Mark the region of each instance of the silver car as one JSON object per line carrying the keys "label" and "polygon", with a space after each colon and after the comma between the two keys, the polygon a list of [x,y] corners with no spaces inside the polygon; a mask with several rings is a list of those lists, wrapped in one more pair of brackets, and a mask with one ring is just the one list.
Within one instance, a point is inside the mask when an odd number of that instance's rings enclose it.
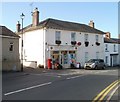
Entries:
{"label": "silver car", "polygon": [[85,63],[84,68],[87,69],[105,69],[105,64],[103,59],[90,59],[89,61]]}

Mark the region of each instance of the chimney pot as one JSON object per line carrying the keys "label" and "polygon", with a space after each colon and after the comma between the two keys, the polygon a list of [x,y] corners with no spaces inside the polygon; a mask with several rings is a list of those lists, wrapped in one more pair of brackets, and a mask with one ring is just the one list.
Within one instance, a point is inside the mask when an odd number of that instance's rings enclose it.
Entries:
{"label": "chimney pot", "polygon": [[110,39],[111,37],[111,36],[110,32],[106,32],[105,37],[105,38]]}
{"label": "chimney pot", "polygon": [[17,34],[20,30],[20,25],[19,20],[16,25],[16,28]]}
{"label": "chimney pot", "polygon": [[89,25],[90,27],[94,28],[94,24],[93,20],[90,20]]}

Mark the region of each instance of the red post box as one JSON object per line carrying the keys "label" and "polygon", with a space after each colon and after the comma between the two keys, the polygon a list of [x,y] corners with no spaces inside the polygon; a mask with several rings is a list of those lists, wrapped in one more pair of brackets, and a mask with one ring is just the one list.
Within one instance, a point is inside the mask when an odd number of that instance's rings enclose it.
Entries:
{"label": "red post box", "polygon": [[52,69],[52,59],[48,59],[47,62],[48,69]]}

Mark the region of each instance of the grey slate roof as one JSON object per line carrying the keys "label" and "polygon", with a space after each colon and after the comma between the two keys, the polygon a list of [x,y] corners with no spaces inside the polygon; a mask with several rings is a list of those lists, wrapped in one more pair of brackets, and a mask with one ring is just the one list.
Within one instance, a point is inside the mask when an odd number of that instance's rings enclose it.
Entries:
{"label": "grey slate roof", "polygon": [[104,38],[104,43],[114,43],[118,44],[116,43],[120,44],[120,39],[113,38],[107,39],[109,38]]}
{"label": "grey slate roof", "polygon": [[4,26],[0,26],[0,35],[7,36],[16,37],[20,37],[17,35],[9,29],[8,28]]}
{"label": "grey slate roof", "polygon": [[90,33],[105,34],[105,32],[99,30],[91,27],[87,25],[78,23],[71,22],[59,20],[50,18],[49,18],[45,20],[39,23],[39,24],[36,28],[31,26],[33,25],[32,24],[24,28],[23,30],[27,31],[28,29],[28,31],[31,30],[37,29],[45,27],[55,29],[63,30],[76,31]]}

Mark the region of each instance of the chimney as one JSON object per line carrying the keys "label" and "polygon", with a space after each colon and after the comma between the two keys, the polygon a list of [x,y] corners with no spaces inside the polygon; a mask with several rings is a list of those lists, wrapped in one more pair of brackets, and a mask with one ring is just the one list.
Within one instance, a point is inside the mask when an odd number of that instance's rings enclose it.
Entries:
{"label": "chimney", "polygon": [[17,34],[20,30],[20,25],[19,20],[16,25],[16,28]]}
{"label": "chimney", "polygon": [[92,19],[89,23],[89,26],[93,28],[94,28],[94,23]]}
{"label": "chimney", "polygon": [[34,12],[33,10],[33,14],[32,17],[33,15],[32,22],[33,27],[34,26],[38,26],[39,22],[39,13],[38,8],[35,8]]}
{"label": "chimney", "polygon": [[111,37],[111,36],[110,32],[106,32],[105,37],[105,38],[110,39]]}

